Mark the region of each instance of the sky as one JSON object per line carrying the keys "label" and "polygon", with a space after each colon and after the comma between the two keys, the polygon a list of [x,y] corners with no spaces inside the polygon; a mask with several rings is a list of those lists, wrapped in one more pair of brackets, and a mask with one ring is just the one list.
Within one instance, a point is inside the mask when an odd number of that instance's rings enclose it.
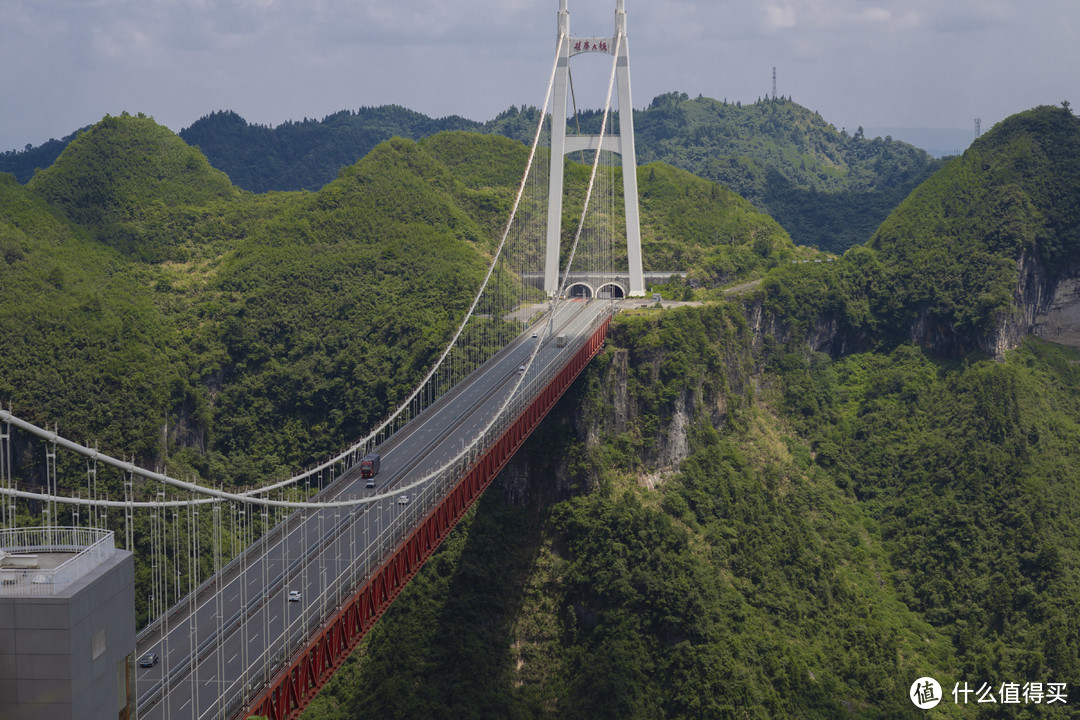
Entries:
{"label": "sky", "polygon": [[[62,137],[109,114],[143,112],[177,132],[214,110],[233,110],[252,123],[271,125],[367,106],[398,104],[434,117],[457,115],[487,121],[510,106],[541,105],[554,59],[557,0],[0,0],[0,152]],[[772,93],[772,70],[776,67],[778,93],[816,111],[838,128],[948,128],[973,130],[978,117],[984,132],[1008,115],[1042,104],[1069,102],[1080,109],[1080,0],[626,0],[633,106],[643,109],[659,94],[672,91],[747,103]],[[579,108],[602,107],[610,70],[610,56],[591,53],[573,58],[570,64]],[[568,0],[572,36],[601,36],[613,33],[615,0]]]}

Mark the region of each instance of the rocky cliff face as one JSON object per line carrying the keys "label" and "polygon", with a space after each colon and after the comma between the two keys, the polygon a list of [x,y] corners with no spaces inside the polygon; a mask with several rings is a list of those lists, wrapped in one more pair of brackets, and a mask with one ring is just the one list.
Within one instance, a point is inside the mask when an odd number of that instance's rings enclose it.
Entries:
{"label": "rocky cliff face", "polygon": [[1056,280],[1052,288],[1047,286],[1045,295],[1038,304],[1033,306],[1034,313],[1031,319],[1031,332],[1037,336],[1049,341],[1080,349],[1080,275],[1072,274]]}
{"label": "rocky cliff face", "polygon": [[[660,369],[664,361],[664,349],[659,349],[642,357],[635,357],[635,367],[630,366],[631,353],[622,347],[611,350],[611,361],[606,370],[597,380],[594,395],[605,412],[585,412],[575,417],[575,424],[587,448],[596,447],[605,439],[635,431],[637,425],[635,421],[645,410],[642,406],[642,398],[631,391],[631,375],[647,375],[652,384],[659,382]],[[696,389],[684,388],[659,410],[655,435],[635,439],[639,442],[644,467],[662,472],[675,469],[690,453],[689,428],[703,410],[711,405],[719,409],[723,404],[705,394],[700,387]]]}
{"label": "rocky cliff face", "polygon": [[[985,336],[975,339],[978,348],[999,360],[1007,352],[1018,347],[1026,336],[1033,335],[1049,341],[1080,349],[1080,272],[1070,268],[1053,274],[1037,259],[1025,251],[1017,262],[1017,282],[1012,294],[1013,310],[1000,315]],[[921,338],[924,345],[938,349],[932,328],[923,326],[912,328],[913,338]],[[939,328],[938,338],[944,338],[949,331]]]}
{"label": "rocky cliff face", "polygon": [[999,317],[981,344],[981,349],[993,356],[999,358],[1006,352],[1018,346],[1026,335],[1036,332],[1037,318],[1044,313],[1049,300],[1053,295],[1056,282],[1050,279],[1043,265],[1025,251],[1017,262],[1017,283],[1013,291],[1013,310]]}
{"label": "rocky cliff face", "polygon": [[[985,334],[960,334],[949,319],[934,316],[928,308],[923,308],[909,327],[896,329],[906,341],[926,348],[937,356],[957,358],[977,350],[999,359],[1007,352],[1018,347],[1026,336],[1033,335],[1049,341],[1080,349],[1080,267],[1049,270],[1035,257],[1025,251],[1016,262],[1017,280],[1012,292],[1012,310],[996,315]],[[824,313],[796,332],[783,318],[779,320],[765,311],[760,297],[747,300],[744,310],[755,348],[760,347],[769,337],[782,344],[792,339],[805,343],[812,351],[826,353],[835,357],[873,349],[873,339],[851,331],[842,317],[833,312]]]}
{"label": "rocky cliff face", "polygon": [[[837,357],[867,350],[867,339],[861,335],[856,335],[846,331],[840,318],[834,313],[825,313],[816,319],[798,340],[805,342],[810,351],[824,353]],[[751,300],[743,307],[749,328],[752,334],[752,347],[759,350],[769,337],[782,345],[792,339],[793,330],[792,326],[765,311],[760,300]]]}
{"label": "rocky cliff face", "polygon": [[[691,433],[697,421],[721,428],[728,419],[730,402],[750,397],[753,378],[746,364],[770,340],[782,345],[793,339],[804,342],[810,351],[839,356],[871,349],[869,338],[846,331],[843,319],[833,314],[822,315],[794,339],[792,326],[764,311],[760,298],[748,300],[743,308],[745,323],[735,340],[728,343],[730,355],[723,364],[723,381],[710,385],[691,377],[670,397],[660,404],[641,389],[663,385],[662,370],[671,348],[660,346],[646,351],[625,349],[615,337],[599,372],[587,374],[587,387],[579,383],[554,410],[532,452],[520,453],[503,472],[505,502],[520,506],[558,501],[583,489],[572,486],[568,458],[575,452],[597,447],[604,441],[621,435],[634,445],[644,470],[642,482],[655,487],[691,453]],[[908,327],[908,339],[943,357],[957,357],[978,349],[998,359],[1032,334],[1049,341],[1080,349],[1080,271],[1063,272],[1055,278],[1035,259],[1025,254],[1017,261],[1017,283],[1013,293],[1013,311],[1002,314],[983,337],[960,337],[950,323],[933,319],[925,312]],[[653,416],[647,425],[655,430],[647,437],[639,437],[642,414]],[[708,307],[693,309],[695,313],[716,312]]]}
{"label": "rocky cliff face", "polygon": [[[616,323],[606,349],[591,365],[502,472],[503,501],[521,507],[546,505],[595,488],[599,478],[584,469],[610,463],[633,468],[642,484],[653,488],[664,481],[692,452],[694,433],[727,426],[733,413],[749,404],[754,393],[754,335],[732,307],[688,307],[657,314],[646,319],[647,327],[624,331]],[[641,335],[651,333],[679,338],[673,344],[640,342]],[[602,449],[617,453],[618,457],[583,458]]]}

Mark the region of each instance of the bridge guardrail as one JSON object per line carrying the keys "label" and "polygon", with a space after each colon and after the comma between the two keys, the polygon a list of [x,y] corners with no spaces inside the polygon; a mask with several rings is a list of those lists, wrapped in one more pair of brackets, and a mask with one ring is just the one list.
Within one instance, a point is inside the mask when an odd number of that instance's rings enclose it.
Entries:
{"label": "bridge guardrail", "polygon": [[34,528],[17,528],[0,530],[0,549],[9,554],[70,552],[76,555],[54,568],[16,568],[0,570],[0,596],[30,596],[55,595],[87,572],[112,557],[116,551],[113,531],[90,528],[49,526]]}

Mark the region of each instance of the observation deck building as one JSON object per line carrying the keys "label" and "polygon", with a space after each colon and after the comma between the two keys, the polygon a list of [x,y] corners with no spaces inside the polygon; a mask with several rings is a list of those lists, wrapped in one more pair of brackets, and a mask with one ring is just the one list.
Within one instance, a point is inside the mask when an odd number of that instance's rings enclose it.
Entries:
{"label": "observation deck building", "polygon": [[134,562],[132,553],[116,549],[112,531],[69,527],[39,527],[0,530],[0,718],[35,720],[132,720],[135,716],[135,671]]}

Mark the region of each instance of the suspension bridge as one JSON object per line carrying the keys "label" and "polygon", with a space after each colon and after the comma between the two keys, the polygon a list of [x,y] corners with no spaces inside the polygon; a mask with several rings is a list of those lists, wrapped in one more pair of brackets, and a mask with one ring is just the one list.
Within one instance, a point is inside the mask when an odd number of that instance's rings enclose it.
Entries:
{"label": "suspension bridge", "polygon": [[[137,718],[236,718],[256,714],[279,720],[297,716],[601,348],[618,298],[644,294],[624,0],[617,0],[612,36],[572,38],[566,0],[560,0],[555,54],[540,117],[513,206],[483,281],[450,341],[407,398],[376,427],[336,455],[299,474],[242,492],[169,476],[64,437],[56,428],[41,427],[0,409],[0,550],[17,557],[64,548],[82,558],[91,546],[104,559],[115,543],[132,552],[141,541],[150,548],[138,555],[148,580],[134,591],[148,612],[136,638],[134,696]],[[608,88],[598,135],[571,134],[566,121],[571,58],[584,52],[611,56]],[[564,156],[588,151],[592,162],[580,216],[572,234],[562,232]],[[33,598],[58,592],[71,581],[45,570],[0,566],[0,595]],[[21,468],[12,453],[12,436],[43,445],[45,463]],[[60,454],[85,458],[85,484],[60,477]],[[40,523],[31,534],[15,525],[33,507]],[[618,129],[611,123],[612,95],[618,96]],[[618,212],[618,172],[622,172],[622,212]],[[150,538],[136,537],[135,528],[149,525]],[[376,454],[374,473],[360,468]]]}

